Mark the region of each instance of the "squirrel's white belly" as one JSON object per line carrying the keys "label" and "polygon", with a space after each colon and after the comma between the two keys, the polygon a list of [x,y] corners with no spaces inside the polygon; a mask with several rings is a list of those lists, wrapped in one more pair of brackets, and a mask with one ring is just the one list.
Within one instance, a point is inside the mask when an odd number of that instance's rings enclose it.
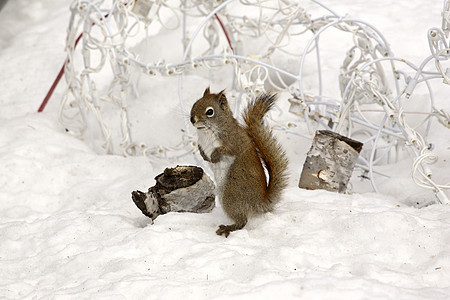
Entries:
{"label": "squirrel's white belly", "polygon": [[198,143],[208,158],[211,158],[211,154],[213,153],[214,149],[220,147],[221,143],[217,136],[218,135],[211,130],[207,129],[202,129],[204,130],[197,130],[198,136]]}
{"label": "squirrel's white belly", "polygon": [[[218,196],[220,201],[222,200],[223,191],[226,177],[231,166],[235,159],[235,157],[231,156],[223,156],[219,162],[209,164],[214,174],[214,178],[216,183],[216,192]],[[207,157],[210,159],[214,149],[220,147],[221,143],[216,134],[211,130],[206,129],[204,130],[198,130],[198,143]]]}
{"label": "squirrel's white belly", "polygon": [[220,201],[222,201],[222,197],[224,189],[225,181],[230,167],[234,161],[235,158],[231,156],[225,156],[219,162],[215,163],[210,163],[211,168],[214,174],[216,185],[216,192],[218,196]]}

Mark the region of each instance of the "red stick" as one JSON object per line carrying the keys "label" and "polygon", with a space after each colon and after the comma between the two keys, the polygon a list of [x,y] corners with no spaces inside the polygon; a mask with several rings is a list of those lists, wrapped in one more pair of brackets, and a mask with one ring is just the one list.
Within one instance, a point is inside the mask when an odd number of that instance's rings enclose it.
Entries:
{"label": "red stick", "polygon": [[[38,112],[42,112],[46,106],[54,91],[63,75],[66,63],[64,63],[59,72],[57,76],[49,90],[43,101],[40,106],[38,110]],[[83,34],[82,32],[78,37],[75,42],[74,48],[76,47]]]}
{"label": "red stick", "polygon": [[219,23],[225,35],[228,42],[230,49],[231,47],[232,52],[234,52],[234,50],[232,46],[231,40],[226,29],[221,20],[217,14],[215,14],[215,17]]}

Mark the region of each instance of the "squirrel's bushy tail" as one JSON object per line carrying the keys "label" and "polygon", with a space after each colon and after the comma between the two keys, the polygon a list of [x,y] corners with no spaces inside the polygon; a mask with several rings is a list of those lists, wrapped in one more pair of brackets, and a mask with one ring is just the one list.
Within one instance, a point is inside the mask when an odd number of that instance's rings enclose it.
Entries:
{"label": "squirrel's bushy tail", "polygon": [[281,196],[282,190],[287,187],[288,181],[288,176],[287,171],[288,161],[285,152],[277,141],[273,136],[271,130],[264,124],[264,116],[274,105],[278,95],[271,93],[264,93],[256,98],[253,102],[250,103],[247,109],[244,113],[243,118],[247,126],[246,131],[252,139],[269,174],[269,180],[263,206],[263,211],[271,211],[275,203],[279,201]]}

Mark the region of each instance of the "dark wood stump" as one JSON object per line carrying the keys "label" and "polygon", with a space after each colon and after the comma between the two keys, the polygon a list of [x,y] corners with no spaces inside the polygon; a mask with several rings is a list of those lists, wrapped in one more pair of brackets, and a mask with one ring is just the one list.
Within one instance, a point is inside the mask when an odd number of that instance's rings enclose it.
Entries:
{"label": "dark wood stump", "polygon": [[143,214],[154,220],[158,215],[170,212],[183,212],[206,213],[211,211],[215,206],[215,196],[214,191],[215,187],[212,181],[202,168],[194,166],[178,166],[174,168],[166,168],[163,173],[155,177],[156,182],[155,186],[149,188],[148,192],[132,191],[132,198],[137,207],[141,210]]}
{"label": "dark wood stump", "polygon": [[354,166],[364,143],[357,141],[327,130],[321,130],[316,133],[304,164],[299,183],[299,188],[310,189],[321,189],[343,193],[347,190],[347,185],[353,171]]}

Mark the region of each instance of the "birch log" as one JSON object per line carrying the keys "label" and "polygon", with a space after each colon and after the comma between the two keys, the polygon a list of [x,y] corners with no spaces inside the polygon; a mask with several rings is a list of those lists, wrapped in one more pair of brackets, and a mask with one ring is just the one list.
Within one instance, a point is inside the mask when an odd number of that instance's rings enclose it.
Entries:
{"label": "birch log", "polygon": [[312,145],[307,155],[300,178],[299,187],[306,189],[322,189],[342,193],[346,192],[348,183],[353,171],[354,166],[361,150],[363,145],[361,142],[357,141],[327,130],[321,130],[316,132]]}
{"label": "birch log", "polygon": [[155,177],[156,185],[149,188],[147,193],[139,191],[132,191],[132,197],[133,201],[143,214],[149,217],[153,220],[161,214],[165,214],[169,212],[187,212],[204,213],[212,211],[215,205],[215,195],[214,191],[215,187],[212,181],[202,168],[194,166],[178,166],[174,168],[166,168],[163,173]]}

